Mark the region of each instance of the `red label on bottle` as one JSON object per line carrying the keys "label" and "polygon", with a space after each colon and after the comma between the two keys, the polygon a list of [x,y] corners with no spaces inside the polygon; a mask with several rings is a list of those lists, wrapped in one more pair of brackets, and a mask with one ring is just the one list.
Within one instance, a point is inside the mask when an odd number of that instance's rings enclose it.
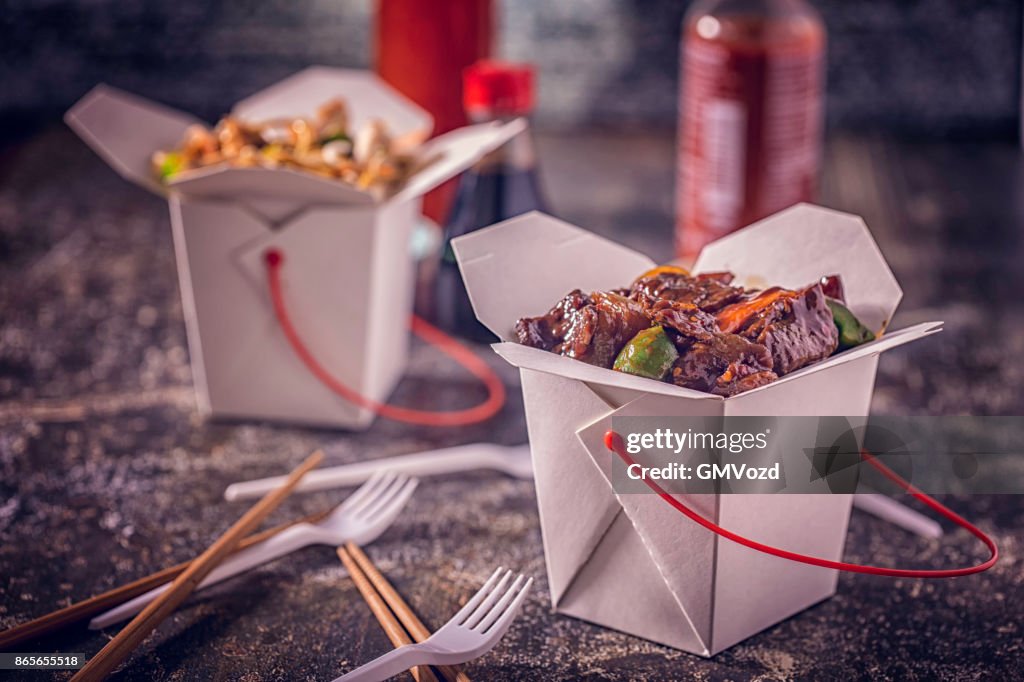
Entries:
{"label": "red label on bottle", "polygon": [[[764,42],[746,38],[733,41],[703,38],[709,20],[719,27],[718,20],[704,16],[687,29],[681,55],[683,87],[681,96],[677,180],[677,250],[682,257],[694,257],[705,244],[793,204],[814,199],[820,153],[822,61],[824,38],[821,30],[812,26],[782,42]],[[755,30],[739,31],[748,35],[765,35],[764,25]]]}

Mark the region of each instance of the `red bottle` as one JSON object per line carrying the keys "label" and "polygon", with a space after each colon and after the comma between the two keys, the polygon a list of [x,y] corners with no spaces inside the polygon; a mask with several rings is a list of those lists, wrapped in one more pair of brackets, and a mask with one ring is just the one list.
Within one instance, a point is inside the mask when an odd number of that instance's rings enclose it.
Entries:
{"label": "red bottle", "polygon": [[676,243],[679,257],[694,258],[705,244],[793,204],[814,199],[821,155],[826,31],[818,13],[803,0],[697,0],[684,19],[681,53],[681,90],[679,111],[677,184]]}
{"label": "red bottle", "polygon": [[[434,118],[433,135],[439,135],[466,124],[461,91],[463,69],[490,55],[493,35],[494,14],[491,0],[377,0],[376,7],[374,64],[377,72],[383,79],[432,114]],[[424,200],[424,213],[439,223],[447,213],[454,192],[455,184],[451,181],[428,193]]]}

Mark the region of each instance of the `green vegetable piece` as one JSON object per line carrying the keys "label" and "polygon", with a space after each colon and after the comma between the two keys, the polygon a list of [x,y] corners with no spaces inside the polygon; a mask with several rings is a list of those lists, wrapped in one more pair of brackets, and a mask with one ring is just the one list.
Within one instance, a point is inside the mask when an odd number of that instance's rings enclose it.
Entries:
{"label": "green vegetable piece", "polygon": [[167,152],[162,155],[161,162],[158,169],[161,180],[166,180],[172,176],[184,170],[184,161],[181,154],[177,152]]}
{"label": "green vegetable piece", "polygon": [[659,380],[663,379],[678,357],[678,351],[661,326],[654,326],[637,333],[620,352],[615,361],[613,367],[617,371]]}
{"label": "green vegetable piece", "polygon": [[352,142],[351,138],[347,134],[343,132],[339,132],[324,137],[319,140],[320,145],[322,146],[335,141],[341,141]]}
{"label": "green vegetable piece", "polygon": [[839,343],[838,350],[845,350],[871,341],[875,339],[874,333],[863,325],[849,309],[835,299],[827,298],[826,302],[832,312],[834,321],[839,333]]}

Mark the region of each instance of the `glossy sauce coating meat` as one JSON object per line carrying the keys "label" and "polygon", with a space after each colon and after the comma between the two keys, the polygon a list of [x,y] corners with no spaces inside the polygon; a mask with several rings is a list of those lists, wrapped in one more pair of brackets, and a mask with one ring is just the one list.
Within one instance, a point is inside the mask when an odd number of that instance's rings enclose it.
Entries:
{"label": "glossy sauce coating meat", "polygon": [[749,299],[722,309],[716,316],[720,329],[724,332],[734,333],[766,346],[772,355],[774,371],[781,376],[831,355],[838,347],[838,332],[820,283],[798,291],[793,291],[775,287],[764,291]]}
{"label": "glossy sauce coating meat", "polygon": [[[796,291],[775,287],[758,292],[732,286],[732,273],[711,273],[693,276],[674,266],[663,266],[641,276],[629,288],[588,294],[575,289],[544,316],[520,319],[515,326],[518,342],[610,369],[625,347],[632,358],[640,344],[639,333],[653,326],[660,327],[679,353],[662,380],[684,387],[729,396],[770,383],[783,375],[831,355],[837,348],[839,334],[821,282]],[[842,291],[838,276],[824,278],[833,290]]]}
{"label": "glossy sauce coating meat", "polygon": [[778,378],[772,368],[772,358],[766,347],[734,334],[717,334],[708,342],[698,342],[691,345],[687,353],[679,357],[669,375],[671,381],[677,385],[725,396],[733,395],[771,382]]}
{"label": "glossy sauce coating meat", "polygon": [[571,322],[563,341],[561,354],[598,366],[610,368],[621,349],[640,331],[651,326],[651,316],[640,303],[615,293],[598,292],[591,295],[591,304],[582,307],[572,313]]}
{"label": "glossy sauce coating meat", "polygon": [[667,330],[675,331],[677,339],[677,347],[683,351],[687,342],[699,341],[708,342],[719,332],[717,321],[713,315],[703,311],[694,304],[667,300],[659,300],[648,307],[655,324],[661,325]]}
{"label": "glossy sauce coating meat", "polygon": [[622,347],[641,330],[651,326],[651,317],[642,304],[617,293],[609,292],[596,292],[588,296],[574,289],[544,316],[520,319],[515,326],[516,339],[522,344],[550,351],[609,369]]}
{"label": "glossy sauce coating meat", "polygon": [[529,318],[522,318],[517,321],[514,329],[517,340],[520,344],[551,351],[557,352],[556,347],[561,345],[566,333],[573,321],[573,315],[580,308],[590,303],[590,297],[575,289],[568,294],[546,314],[542,316]]}
{"label": "glossy sauce coating meat", "polygon": [[739,300],[743,294],[743,288],[730,286],[734,276],[728,272],[710,273],[694,276],[677,272],[662,272],[657,274],[639,277],[632,285],[631,292],[634,297],[647,299],[651,301],[668,300],[692,304],[707,312],[714,312],[729,304]]}
{"label": "glossy sauce coating meat", "polygon": [[691,304],[661,301],[651,307],[655,322],[671,332],[680,354],[668,376],[671,382],[684,387],[728,396],[771,382],[778,376],[774,373],[772,355],[764,345],[750,341],[738,335],[721,331],[714,317]]}

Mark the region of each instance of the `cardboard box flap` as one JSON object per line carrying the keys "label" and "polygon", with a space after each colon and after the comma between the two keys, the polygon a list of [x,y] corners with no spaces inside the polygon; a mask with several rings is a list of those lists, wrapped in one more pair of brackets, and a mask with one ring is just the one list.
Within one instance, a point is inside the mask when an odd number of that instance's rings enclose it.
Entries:
{"label": "cardboard box flap", "polygon": [[430,114],[393,89],[371,71],[312,66],[280,81],[238,102],[232,109],[232,114],[253,122],[280,118],[315,117],[318,108],[329,99],[340,98],[346,103],[352,128],[357,130],[364,124],[374,119],[385,121],[391,134],[398,136],[420,134],[425,140],[434,125]]}
{"label": "cardboard box flap", "polygon": [[526,128],[525,120],[517,119],[504,124],[493,122],[464,127],[450,132],[433,139],[421,146],[417,154],[423,166],[411,177],[403,188],[395,195],[394,200],[398,201],[414,197],[426,192],[468,168],[487,153],[499,147]]}
{"label": "cardboard box flap", "polygon": [[65,114],[65,122],[102,158],[120,175],[130,181],[161,194],[166,192],[154,176],[151,167],[151,155],[157,150],[174,148],[179,144],[186,129],[192,124],[202,123],[193,116],[102,84],[92,89]]}
{"label": "cardboard box flap", "polygon": [[[658,568],[625,514],[621,511],[556,608],[558,612],[662,644],[707,656],[711,653],[709,647],[700,637],[659,574]],[[704,586],[710,594],[710,586]]]}
{"label": "cardboard box flap", "polygon": [[515,323],[520,317],[542,315],[571,290],[578,288],[586,292],[621,287],[655,264],[644,255],[565,222],[539,212],[532,212],[452,240],[452,244],[476,317],[503,340],[512,340]]}
{"label": "cardboard box flap", "polygon": [[842,277],[849,306],[862,322],[877,333],[887,326],[902,296],[902,291],[863,220],[858,216],[808,204],[798,204],[714,242],[703,249],[695,264],[695,272],[709,272],[727,270],[735,273],[740,284],[760,288],[776,285],[792,288],[805,286],[825,275],[838,274]]}
{"label": "cardboard box flap", "polygon": [[[151,159],[153,152],[178,148],[189,125],[207,125],[195,117],[101,84],[89,93],[66,114],[67,123],[124,178],[165,195],[169,188],[189,197],[256,201],[265,199],[339,205],[371,205],[380,198],[347,183],[288,168],[236,168],[223,163],[178,174],[165,186],[152,176]],[[231,115],[255,122],[284,118],[315,117],[319,106],[334,97],[345,100],[352,129],[358,129],[373,119],[383,119],[392,135],[413,140],[426,139],[433,125],[430,115],[370,72],[317,66],[303,70],[237,103]],[[523,130],[526,121],[518,120],[505,124],[491,123],[459,129],[423,144],[417,151],[424,163],[393,199],[400,200],[415,197],[446,181]]]}
{"label": "cardboard box flap", "polygon": [[[704,392],[680,387],[669,383],[636,376],[588,364],[571,358],[512,342],[492,345],[496,353],[515,367],[543,372],[598,385],[619,387],[661,396],[713,401],[732,400],[739,396],[727,398]],[[875,355],[942,330],[942,322],[927,322],[886,334],[877,340],[838,354],[788,374],[769,384],[744,392],[741,396],[772,389],[807,374],[850,362],[869,355]]]}
{"label": "cardboard box flap", "polygon": [[529,369],[578,380],[591,384],[610,386],[660,395],[700,400],[721,401],[725,398],[713,394],[681,387],[668,383],[596,366],[571,358],[513,342],[507,342],[491,346],[496,353],[509,363],[521,369]]}
{"label": "cardboard box flap", "polygon": [[[372,205],[378,200],[373,195],[350,184],[299,170],[284,168],[238,168],[225,165],[218,165],[183,173],[167,184],[176,190],[191,197],[245,199],[275,198],[324,204],[349,205]],[[400,201],[420,195],[466,169],[487,152],[501,145],[524,128],[524,122],[514,121],[507,124],[490,123],[458,129],[424,144],[418,153],[425,163],[390,200]]]}
{"label": "cardboard box flap", "polygon": [[924,322],[907,328],[887,333],[874,341],[845,351],[785,375],[773,382],[729,398],[731,400],[759,392],[773,389],[808,374],[817,372],[871,355],[876,355],[896,347],[938,332],[942,330],[942,322]]}
{"label": "cardboard box flap", "polygon": [[[710,648],[712,613],[711,587],[714,579],[714,553],[717,536],[682,517],[655,494],[615,495],[658,569],[661,579],[672,595],[678,607],[705,648]],[[604,445],[603,435],[612,425],[612,417],[650,417],[679,415],[678,402],[668,397],[653,395],[644,395],[577,431],[577,435],[612,492],[611,467],[614,456]],[[685,501],[707,519],[718,519],[715,495],[687,495]],[[721,406],[714,406],[707,411],[707,416],[721,415]],[[662,628],[678,627],[673,618],[661,624]]]}
{"label": "cardboard box flap", "polygon": [[169,182],[167,186],[186,196],[196,198],[256,200],[274,199],[321,204],[342,205],[373,205],[375,201],[372,195],[342,181],[318,176],[304,171],[285,168],[239,167],[217,165],[181,173]]}
{"label": "cardboard box flap", "polygon": [[[566,424],[589,423],[608,413],[612,408],[584,384],[548,375],[530,373],[530,380],[524,381],[524,405],[528,421],[542,538],[545,549],[549,585],[553,606],[558,607],[562,598],[605,535],[621,509],[612,492],[603,482],[601,473],[595,469],[572,428],[566,428]],[[553,391],[559,395],[564,409],[556,413],[549,409],[537,409]],[[565,481],[574,481],[574,493],[568,497],[562,492]],[[574,513],[565,514],[567,507],[574,507]]]}
{"label": "cardboard box flap", "polygon": [[[654,264],[648,257],[547,215],[533,212],[458,238],[451,242],[477,318],[503,339],[510,340],[516,319],[544,313],[572,288],[587,291],[614,289],[625,285]],[[797,288],[835,271],[843,275],[851,307],[870,325],[873,319],[880,328],[897,306],[902,293],[861,218],[804,204],[785,211],[722,240],[729,248],[719,248],[719,241],[705,248],[698,261],[696,271],[732,270],[752,286],[764,286],[770,282]],[[494,350],[512,365],[574,379],[591,384],[624,388],[663,396],[722,401],[723,397],[614,371],[512,342],[493,345]],[[834,356],[787,375],[755,391],[769,390],[806,374],[881,352],[940,330],[941,322],[930,322],[884,335],[875,341]]]}

